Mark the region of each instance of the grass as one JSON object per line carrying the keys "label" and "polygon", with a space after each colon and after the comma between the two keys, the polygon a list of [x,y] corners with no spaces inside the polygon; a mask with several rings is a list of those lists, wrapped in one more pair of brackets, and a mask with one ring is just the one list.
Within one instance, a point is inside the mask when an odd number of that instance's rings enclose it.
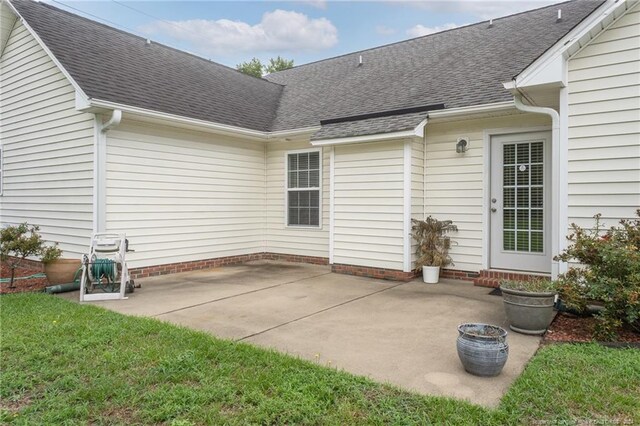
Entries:
{"label": "grass", "polygon": [[169,425],[220,424],[521,424],[539,420],[568,424],[587,420],[640,422],[640,414],[636,411],[640,398],[640,351],[629,349],[611,349],[593,345],[558,345],[542,348],[509,391],[497,409],[488,409],[449,398],[422,396],[271,351],[214,338],[209,335],[149,319],[125,316],[92,306],[83,306],[44,294],[22,294],[1,296],[1,338],[0,423],[16,424],[165,424]]}

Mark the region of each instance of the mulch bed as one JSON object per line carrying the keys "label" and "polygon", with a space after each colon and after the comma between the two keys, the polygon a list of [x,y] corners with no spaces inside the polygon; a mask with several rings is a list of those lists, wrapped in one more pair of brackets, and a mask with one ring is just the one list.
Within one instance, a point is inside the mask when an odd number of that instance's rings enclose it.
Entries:
{"label": "mulch bed", "polygon": [[[544,343],[552,343],[569,342],[574,343],[595,342],[596,340],[592,337],[594,328],[596,323],[596,319],[592,317],[583,317],[561,312],[556,315],[556,316],[543,338]],[[615,342],[599,342],[608,346],[627,346],[640,347],[640,334],[628,329],[621,329]]]}
{"label": "mulch bed", "polygon": [[[10,282],[0,282],[0,294],[24,292],[39,291],[50,285],[45,277],[41,278],[14,279],[14,288],[10,287]],[[42,268],[33,265],[25,264],[18,267],[15,272],[15,278],[21,277],[25,277],[36,274],[42,273]],[[11,278],[11,269],[7,263],[3,262],[0,265],[0,278]]]}

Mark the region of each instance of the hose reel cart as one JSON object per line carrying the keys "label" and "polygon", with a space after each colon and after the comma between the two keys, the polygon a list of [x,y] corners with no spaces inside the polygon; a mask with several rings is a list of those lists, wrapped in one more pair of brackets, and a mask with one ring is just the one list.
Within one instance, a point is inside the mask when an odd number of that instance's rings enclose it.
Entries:
{"label": "hose reel cart", "polygon": [[126,253],[132,251],[128,247],[128,241],[125,234],[95,233],[92,238],[89,253],[82,256],[82,273],[80,291],[80,301],[92,301],[126,299],[125,294],[135,291],[135,283],[130,277],[126,261]]}

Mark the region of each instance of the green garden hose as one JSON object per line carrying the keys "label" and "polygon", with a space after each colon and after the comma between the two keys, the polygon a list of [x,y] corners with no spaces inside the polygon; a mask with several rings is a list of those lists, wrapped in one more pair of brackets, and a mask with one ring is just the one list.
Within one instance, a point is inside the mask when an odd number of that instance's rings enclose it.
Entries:
{"label": "green garden hose", "polygon": [[105,278],[109,281],[114,282],[116,279],[116,274],[114,266],[114,261],[110,259],[96,258],[91,266],[92,270],[91,271],[93,276],[98,280]]}

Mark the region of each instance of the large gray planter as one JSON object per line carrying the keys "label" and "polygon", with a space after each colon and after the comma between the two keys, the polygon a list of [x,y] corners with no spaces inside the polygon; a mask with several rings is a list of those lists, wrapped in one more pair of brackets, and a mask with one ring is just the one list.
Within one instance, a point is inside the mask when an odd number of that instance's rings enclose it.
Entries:
{"label": "large gray planter", "polygon": [[508,345],[506,341],[507,333],[503,328],[493,325],[477,323],[462,324],[458,327],[459,335],[457,339],[457,349],[458,355],[466,371],[472,374],[480,376],[496,376],[501,372],[508,358]]}
{"label": "large gray planter", "polygon": [[532,292],[510,289],[501,287],[505,310],[511,329],[519,333],[534,335],[544,334],[554,317],[554,310],[555,292]]}

